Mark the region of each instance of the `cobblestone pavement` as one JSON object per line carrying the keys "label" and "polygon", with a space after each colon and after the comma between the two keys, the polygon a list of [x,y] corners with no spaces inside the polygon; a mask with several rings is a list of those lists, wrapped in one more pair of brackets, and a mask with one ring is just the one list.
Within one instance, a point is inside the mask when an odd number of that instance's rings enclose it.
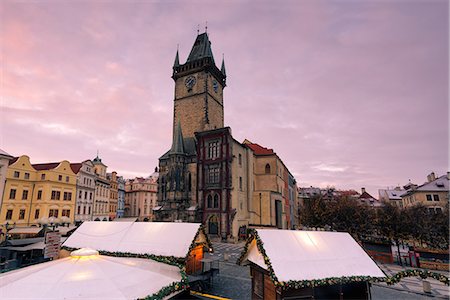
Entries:
{"label": "cobblestone pavement", "polygon": [[[244,267],[236,265],[236,261],[242,251],[244,246],[243,242],[236,244],[220,243],[213,243],[214,253],[210,256],[219,258],[219,267],[220,273],[213,278],[212,285],[204,292],[219,296],[234,299],[250,299],[251,289],[251,283],[249,267]],[[442,283],[433,279],[428,279],[431,283],[431,294],[426,294],[423,292],[422,281],[420,278],[410,277],[401,280],[399,284],[388,286],[383,283],[374,284],[371,289],[372,293],[372,299],[393,299],[397,300],[410,299],[428,299],[431,297],[441,299],[449,299],[449,288]],[[396,273],[405,269],[399,265],[383,264],[379,263],[379,267],[388,275]]]}

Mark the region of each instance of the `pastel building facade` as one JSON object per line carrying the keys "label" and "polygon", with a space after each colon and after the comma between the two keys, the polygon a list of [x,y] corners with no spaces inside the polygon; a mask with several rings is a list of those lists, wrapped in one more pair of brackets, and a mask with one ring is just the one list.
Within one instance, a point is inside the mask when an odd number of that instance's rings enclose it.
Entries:
{"label": "pastel building facade", "polygon": [[118,189],[117,172],[113,171],[112,173],[108,173],[107,175],[107,179],[108,179],[110,184],[109,203],[109,220],[113,220],[115,219],[117,215],[118,201]]}
{"label": "pastel building facade", "polygon": [[72,170],[69,162],[65,160],[57,163],[31,164],[28,156],[22,155],[11,160],[6,175],[6,181],[4,195],[0,210],[0,224],[4,226],[7,223],[17,226],[39,225],[43,219],[53,218],[54,223],[73,223],[75,214],[76,190],[76,175]]}
{"label": "pastel building facade", "polygon": [[125,184],[126,180],[121,176],[118,176],[117,180],[118,188],[118,193],[117,212],[117,217],[120,218],[124,217],[125,203]]}
{"label": "pastel building facade", "polygon": [[94,170],[94,166],[91,160],[86,160],[80,163],[72,163],[71,167],[77,178],[76,202],[75,219],[76,222],[90,221],[92,220],[94,199],[95,199],[96,177]]}
{"label": "pastel building facade", "polygon": [[94,171],[96,175],[95,184],[95,191],[93,211],[93,221],[109,221],[109,205],[110,183],[107,177],[107,167],[98,156],[92,161],[94,166]]}
{"label": "pastel building facade", "polygon": [[125,217],[137,217],[141,221],[153,221],[153,216],[154,208],[157,207],[158,175],[157,171],[147,178],[139,177],[132,179],[126,181],[125,186]]}

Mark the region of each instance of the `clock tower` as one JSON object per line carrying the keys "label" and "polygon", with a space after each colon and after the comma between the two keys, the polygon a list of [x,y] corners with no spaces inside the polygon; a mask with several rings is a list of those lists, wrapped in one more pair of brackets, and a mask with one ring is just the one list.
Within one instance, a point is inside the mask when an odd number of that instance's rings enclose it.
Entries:
{"label": "clock tower", "polygon": [[194,137],[194,132],[200,132],[224,127],[224,119],[223,90],[226,85],[226,79],[225,66],[223,60],[220,70],[215,64],[211,48],[211,43],[206,32],[198,35],[186,62],[180,65],[178,51],[177,51],[173,69],[173,73],[172,77],[175,82],[173,133],[174,134],[179,123],[182,130],[184,138]]}

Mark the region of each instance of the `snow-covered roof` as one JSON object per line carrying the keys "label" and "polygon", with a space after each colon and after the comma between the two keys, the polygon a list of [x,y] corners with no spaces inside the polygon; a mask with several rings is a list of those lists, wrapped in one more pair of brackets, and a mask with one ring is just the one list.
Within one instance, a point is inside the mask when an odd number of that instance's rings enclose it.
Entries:
{"label": "snow-covered roof", "polygon": [[[142,222],[94,222],[85,222],[76,230],[72,234],[65,242],[63,246],[71,248],[91,248],[100,251],[133,253],[136,254],[150,254],[160,256],[172,256],[180,258],[184,258],[188,253],[190,245],[193,243],[197,233],[200,229],[201,224],[195,223]],[[196,242],[207,242],[206,237],[201,230]]]}
{"label": "snow-covered roof", "polygon": [[0,275],[0,294],[3,299],[132,299],[143,298],[157,293],[165,287],[182,281],[179,267],[173,266],[147,259],[135,258],[114,257],[95,255],[83,257],[69,257],[39,264],[8,272]]}
{"label": "snow-covered roof", "polygon": [[0,156],[3,156],[9,158],[13,158],[13,156],[1,149],[0,150]]}
{"label": "snow-covered roof", "polygon": [[447,176],[448,175],[443,175],[433,181],[425,183],[417,188],[416,190],[419,191],[449,191],[449,180]]}
{"label": "snow-covered roof", "polygon": [[[313,280],[317,280],[334,277],[368,276],[373,277],[385,277],[385,275],[355,240],[348,233],[334,232],[312,231],[279,230],[269,229],[257,229],[256,232],[263,244],[263,247],[279,282]],[[243,259],[249,261],[269,271],[262,254],[259,250],[255,238],[250,244],[246,253]]]}

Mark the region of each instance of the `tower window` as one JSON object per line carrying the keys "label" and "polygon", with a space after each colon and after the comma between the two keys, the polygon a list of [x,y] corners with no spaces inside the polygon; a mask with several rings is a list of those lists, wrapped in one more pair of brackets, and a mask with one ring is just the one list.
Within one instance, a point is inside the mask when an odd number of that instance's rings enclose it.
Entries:
{"label": "tower window", "polygon": [[219,206],[219,195],[217,193],[214,195],[214,199],[213,206],[214,208],[218,208]]}
{"label": "tower window", "polygon": [[207,197],[207,208],[212,208],[212,197],[213,196],[209,195]]}
{"label": "tower window", "polygon": [[241,167],[242,163],[242,156],[243,155],[239,154],[238,159],[239,164]]}
{"label": "tower window", "polygon": [[214,159],[218,157],[219,155],[219,141],[212,141],[208,143],[208,154],[207,158],[210,159]]}
{"label": "tower window", "polygon": [[271,172],[270,164],[267,163],[265,167],[265,174],[270,174]]}

